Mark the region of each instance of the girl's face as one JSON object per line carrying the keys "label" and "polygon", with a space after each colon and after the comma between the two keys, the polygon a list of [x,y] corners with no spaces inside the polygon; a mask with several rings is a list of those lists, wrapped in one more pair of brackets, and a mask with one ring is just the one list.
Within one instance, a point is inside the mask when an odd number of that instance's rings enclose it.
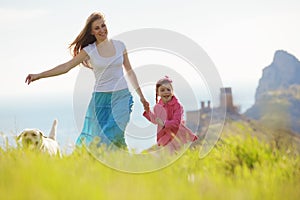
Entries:
{"label": "girl's face", "polygon": [[98,19],[94,21],[91,25],[91,34],[95,36],[96,40],[100,42],[105,41],[103,40],[107,39],[107,35],[108,33],[106,25],[103,19]]}
{"label": "girl's face", "polygon": [[158,97],[159,95],[164,103],[165,103],[169,102],[172,98],[173,94],[173,90],[171,84],[167,83],[163,84],[158,88]]}

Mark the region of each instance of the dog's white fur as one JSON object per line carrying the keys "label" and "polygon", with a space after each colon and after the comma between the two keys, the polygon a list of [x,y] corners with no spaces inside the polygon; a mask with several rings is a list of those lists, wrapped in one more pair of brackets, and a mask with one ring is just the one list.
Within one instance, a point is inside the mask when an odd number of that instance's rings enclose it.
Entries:
{"label": "dog's white fur", "polygon": [[35,149],[40,151],[49,153],[51,156],[56,155],[60,155],[60,150],[58,142],[56,141],[57,125],[57,121],[56,118],[53,122],[52,128],[49,134],[49,137],[46,137],[43,133],[43,132],[38,129],[24,129],[21,134],[17,137],[17,141],[22,140],[22,144],[24,148]]}

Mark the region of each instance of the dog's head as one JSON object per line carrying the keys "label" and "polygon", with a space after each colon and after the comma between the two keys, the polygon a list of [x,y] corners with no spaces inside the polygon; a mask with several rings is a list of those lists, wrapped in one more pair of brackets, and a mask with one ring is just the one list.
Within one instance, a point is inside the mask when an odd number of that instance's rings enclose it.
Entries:
{"label": "dog's head", "polygon": [[36,148],[40,148],[43,142],[43,138],[45,137],[41,131],[37,129],[26,129],[18,136],[17,137],[17,141],[22,140],[22,143],[23,147],[32,149]]}

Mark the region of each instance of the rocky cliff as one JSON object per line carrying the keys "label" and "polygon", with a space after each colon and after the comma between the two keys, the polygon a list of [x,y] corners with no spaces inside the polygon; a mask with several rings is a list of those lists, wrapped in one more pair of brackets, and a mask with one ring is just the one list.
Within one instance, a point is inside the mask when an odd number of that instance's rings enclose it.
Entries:
{"label": "rocky cliff", "polygon": [[296,132],[300,133],[300,62],[296,57],[283,50],[279,50],[275,52],[274,58],[271,64],[263,69],[263,73],[256,91],[255,98],[255,104],[245,112],[245,115],[251,118],[264,121],[267,124],[283,129],[290,129]]}

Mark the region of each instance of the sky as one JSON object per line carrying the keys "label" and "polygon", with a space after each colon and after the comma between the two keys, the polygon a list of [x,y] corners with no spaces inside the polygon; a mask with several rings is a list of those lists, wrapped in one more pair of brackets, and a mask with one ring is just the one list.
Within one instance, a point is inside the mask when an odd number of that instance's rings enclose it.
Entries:
{"label": "sky", "polygon": [[254,103],[255,90],[262,75],[262,69],[271,64],[276,50],[285,50],[300,59],[300,28],[299,24],[300,14],[300,2],[296,0],[248,0],[244,1],[236,0],[229,0],[225,1],[217,0],[206,1],[202,0],[153,0],[149,1],[135,0],[113,0],[109,1],[91,0],[28,0],[24,1],[16,0],[0,0],[0,42],[1,46],[0,53],[1,62],[0,85],[0,96],[1,108],[9,107],[15,104],[31,107],[43,102],[52,100],[59,104],[62,102],[73,103],[74,86],[76,82],[80,67],[74,68],[67,74],[37,81],[28,86],[24,82],[28,73],[38,73],[56,66],[71,59],[68,47],[82,29],[88,16],[96,10],[104,13],[109,32],[109,38],[130,31],[145,28],[154,28],[171,30],[186,36],[203,48],[215,65],[225,87],[232,87],[233,94],[235,103],[242,106],[243,111]]}

